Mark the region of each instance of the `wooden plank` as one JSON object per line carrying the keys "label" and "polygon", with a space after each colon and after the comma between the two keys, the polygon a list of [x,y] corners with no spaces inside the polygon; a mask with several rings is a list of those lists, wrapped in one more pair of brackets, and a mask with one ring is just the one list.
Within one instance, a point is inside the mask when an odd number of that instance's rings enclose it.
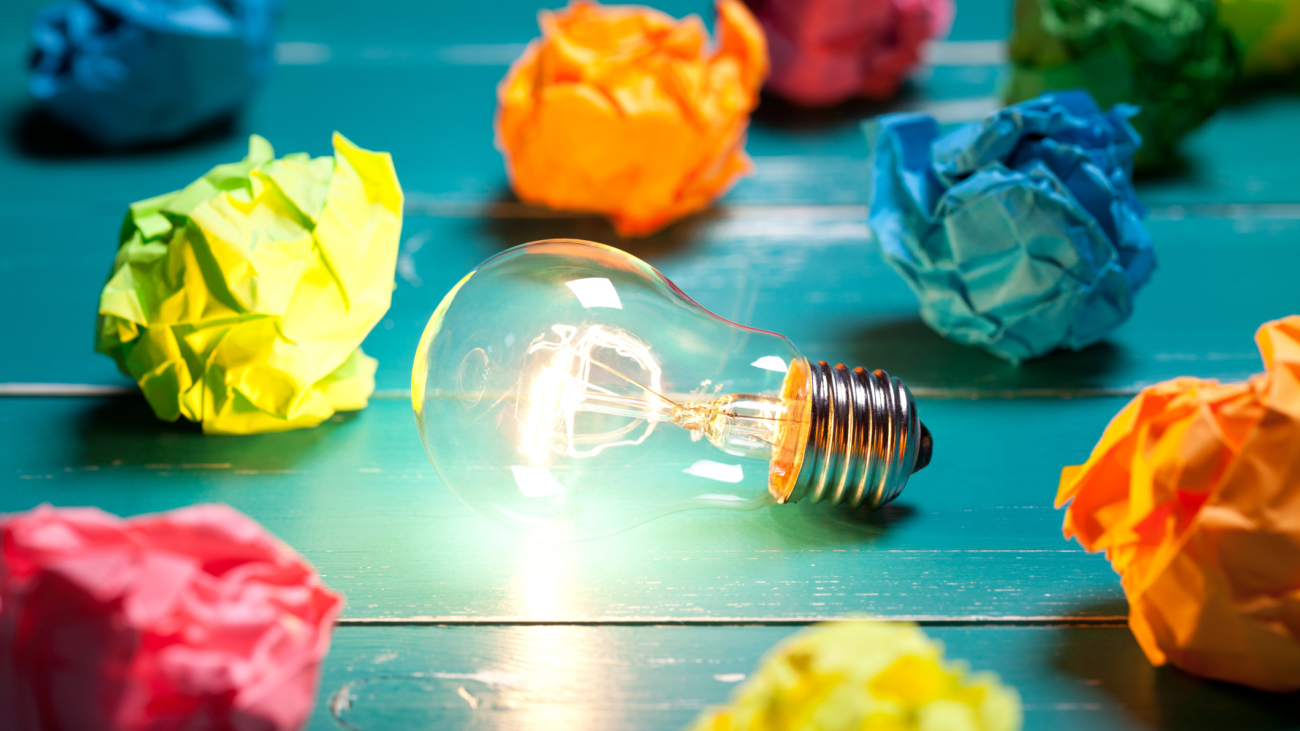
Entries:
{"label": "wooden plank", "polygon": [[[95,153],[23,116],[29,108],[20,67],[0,67],[0,112],[17,121],[16,144],[0,146],[0,213],[67,212],[119,213],[130,203],[185,185],[214,165],[243,158],[249,132],[267,136],[280,154],[304,150],[316,155],[330,153],[330,135],[337,129],[363,147],[391,151],[404,188],[409,194],[486,201],[509,196],[502,158],[492,143],[497,84],[506,72],[505,64],[427,66],[382,57],[361,65],[338,63],[280,66],[240,122],[225,135],[210,136],[191,144],[139,153],[108,155]],[[771,202],[858,202],[861,198],[860,161],[866,153],[857,119],[893,108],[919,107],[991,94],[994,73],[989,69],[973,83],[969,69],[941,68],[894,105],[856,104],[827,113],[801,113],[778,104],[757,118],[747,149],[760,158],[759,175],[736,190],[736,200]],[[789,164],[787,156],[830,155],[831,161],[798,159],[799,186],[793,191],[778,178]],[[778,179],[762,176],[768,166],[773,167]],[[456,99],[455,113],[449,113],[447,99]],[[761,158],[778,158],[765,165]]]}
{"label": "wooden plank", "polygon": [[[1300,264],[1300,220],[1252,218],[1232,220],[1189,218],[1151,221],[1161,263],[1150,285],[1138,295],[1135,315],[1106,341],[1078,353],[1064,352],[1014,367],[980,350],[949,342],[928,329],[917,317],[915,298],[905,284],[880,258],[864,223],[864,210],[852,206],[739,210],[689,219],[652,238],[620,241],[606,223],[594,219],[408,216],[393,308],[369,336],[364,348],[380,359],[379,388],[408,389],[415,346],[427,320],[446,291],[481,260],[514,244],[550,237],[576,237],[616,244],[656,265],[703,306],[736,321],[785,334],[810,358],[883,368],[925,393],[1009,392],[1067,395],[1112,390],[1128,393],[1145,384],[1181,375],[1239,379],[1261,368],[1251,337],[1259,323],[1295,312],[1291,274]],[[26,345],[23,357],[0,360],[0,382],[127,384],[107,358],[92,353],[93,326],[99,291],[112,258],[118,219],[106,215],[58,218],[56,242],[14,247],[0,259],[0,311],[26,314],[10,321],[10,341]],[[47,242],[54,219],[41,216],[4,217],[4,227],[18,241]],[[416,201],[412,206],[455,210]]]}
{"label": "wooden plank", "polygon": [[[66,141],[20,131],[17,144],[0,147],[0,209],[42,206],[121,210],[126,203],[187,182],[212,165],[241,157],[247,132],[264,133],[282,151],[328,152],[328,134],[338,128],[360,144],[394,152],[407,191],[426,195],[484,200],[507,194],[500,157],[492,146],[491,124],[496,87],[514,50],[534,35],[533,6],[521,3],[494,9],[491,22],[483,22],[478,5],[457,10],[400,2],[379,6],[290,8],[286,13],[284,61],[232,134],[170,149],[112,157],[67,151]],[[769,99],[755,116],[747,149],[757,160],[755,174],[737,185],[727,200],[758,204],[864,203],[864,146],[858,120],[887,111],[925,109],[950,122],[977,118],[993,106],[1000,72],[998,65],[976,64],[925,69],[901,97],[887,104],[854,102],[829,110],[798,110]],[[1291,95],[1263,94],[1234,102],[1186,141],[1187,168],[1174,175],[1144,181],[1140,191],[1149,204],[1163,207],[1216,203],[1294,203],[1300,200],[1300,188],[1285,157],[1274,153],[1291,145],[1290,133],[1300,116],[1300,100]],[[0,113],[18,125],[29,105],[24,87],[22,20],[30,10],[20,6],[0,21],[9,39],[0,42]],[[996,40],[1004,35],[1008,1],[989,0],[978,5],[963,3],[953,39]],[[692,0],[663,8],[675,13],[709,6]],[[455,112],[449,114],[446,99],[456,99]]]}
{"label": "wooden plank", "polygon": [[[918,83],[917,99],[901,99],[887,106],[858,103],[828,111],[802,112],[771,104],[756,113],[747,149],[756,159],[755,173],[737,184],[727,197],[730,202],[753,204],[866,204],[865,161],[868,151],[858,123],[861,119],[890,111],[923,110],[951,123],[978,119],[997,105],[988,99],[996,94],[998,69],[991,66],[937,69],[931,79]],[[1300,121],[1300,98],[1293,94],[1262,93],[1236,101],[1225,107],[1183,142],[1181,168],[1163,174],[1138,177],[1138,194],[1145,203],[1156,208],[1232,203],[1257,204],[1300,203],[1300,181],[1292,173],[1291,155],[1278,153],[1294,148],[1292,132]]]}
{"label": "wooden plank", "polygon": [[672,516],[614,537],[588,543],[553,545],[515,534],[470,512],[439,483],[422,452],[408,402],[387,400],[313,430],[247,437],[204,437],[192,427],[159,423],[140,399],[0,398],[0,512],[24,510],[46,501],[61,505],[96,505],[119,515],[156,511],[204,501],[225,501],[254,517],[299,550],[350,600],[345,616],[356,619],[436,621],[714,621],[823,618],[856,612],[898,617],[940,618],[1115,617],[1126,612],[1117,577],[1102,556],[1086,554],[1060,536],[1061,514],[1052,507],[1060,466],[1082,461],[1123,399],[922,401],[919,412],[936,436],[935,459],[895,504],[874,516],[801,503],[744,514],[700,511]]}
{"label": "wooden plank", "polygon": [[[494,0],[489,3],[432,4],[415,0],[389,0],[362,5],[346,0],[287,0],[283,5],[279,35],[282,40],[335,43],[361,40],[378,44],[478,43],[525,42],[537,34],[536,14],[539,9],[564,7],[562,0]],[[1001,39],[1009,32],[1011,0],[961,0],[950,37],[957,40]],[[25,42],[27,21],[37,9],[49,4],[47,0],[8,0],[0,9],[0,42]],[[712,23],[713,3],[708,0],[655,0],[653,7],[678,17],[694,12]]]}
{"label": "wooden plank", "polygon": [[[753,627],[701,628],[553,627],[336,629],[311,730],[383,731],[387,729],[612,729],[670,731],[684,727],[705,707],[725,702],[738,680],[753,671],[764,651],[794,631],[790,628]],[[1179,728],[1275,731],[1300,728],[1300,696],[1276,696],[1224,684],[1203,681],[1170,668],[1152,668],[1125,627],[944,627],[925,630],[944,644],[948,657],[966,660],[973,670],[996,672],[1022,696],[1026,730]]]}

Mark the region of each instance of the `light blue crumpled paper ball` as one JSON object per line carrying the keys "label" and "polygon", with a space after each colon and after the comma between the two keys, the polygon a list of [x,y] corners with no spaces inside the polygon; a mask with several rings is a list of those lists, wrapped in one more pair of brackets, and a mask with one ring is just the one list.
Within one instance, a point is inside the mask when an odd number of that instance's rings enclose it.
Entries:
{"label": "light blue crumpled paper ball", "polygon": [[30,33],[32,45],[29,91],[48,113],[106,149],[177,140],[209,123],[239,111],[273,65],[273,39],[280,0],[70,0],[43,8],[33,19]]}
{"label": "light blue crumpled paper ball", "polygon": [[934,119],[922,114],[890,114],[863,124],[871,148],[869,221],[887,261],[906,279],[920,300],[921,316],[930,327],[954,341],[980,346],[1012,362],[1042,356],[1058,348],[1080,349],[1099,340],[1131,315],[1134,296],[1156,268],[1150,235],[1141,222],[1148,211],[1137,198],[1131,181],[1134,156],[1142,141],[1128,121],[1139,110],[1123,103],[1103,114],[1086,91],[1068,91],[1045,95],[1010,107],[943,135]]}

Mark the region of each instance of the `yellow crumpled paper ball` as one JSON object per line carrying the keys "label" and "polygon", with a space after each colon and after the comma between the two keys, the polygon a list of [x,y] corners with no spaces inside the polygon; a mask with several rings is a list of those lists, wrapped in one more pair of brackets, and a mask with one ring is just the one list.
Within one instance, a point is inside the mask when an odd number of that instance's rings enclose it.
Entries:
{"label": "yellow crumpled paper ball", "polygon": [[756,672],[738,687],[729,706],[707,710],[688,728],[693,731],[1013,731],[1022,727],[1019,695],[991,673],[968,673],[964,663],[944,662],[942,646],[913,625],[877,622],[844,622],[816,626],[793,635],[767,653]]}
{"label": "yellow crumpled paper ball", "polygon": [[663,13],[639,6],[607,6],[581,0],[558,12],[540,12],[539,21],[543,36],[530,44],[498,87],[497,146],[504,154],[514,193],[522,200],[559,209],[597,212],[610,217],[621,236],[644,236],[685,215],[705,208],[751,166],[743,148],[748,119],[768,70],[766,42],[759,25],[740,0],[718,0],[717,45],[709,52],[707,32],[697,15],[678,21]]}
{"label": "yellow crumpled paper ball", "polygon": [[276,159],[271,144],[257,134],[250,138],[248,156],[242,162],[220,165],[184,189],[130,205],[114,267],[101,296],[95,349],[114,358],[122,372],[136,380],[157,417],[170,422],[182,417],[200,423],[207,434],[243,434],[313,427],[339,410],[363,409],[373,389],[377,363],[358,347],[390,306],[401,227],[403,198],[390,155],[361,149],[336,132],[332,139],[335,155],[313,158],[302,152]]}

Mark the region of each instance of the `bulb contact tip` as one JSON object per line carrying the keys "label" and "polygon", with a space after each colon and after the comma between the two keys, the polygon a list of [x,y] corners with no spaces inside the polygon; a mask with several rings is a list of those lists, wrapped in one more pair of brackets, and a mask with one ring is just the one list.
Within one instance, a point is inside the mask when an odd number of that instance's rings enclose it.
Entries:
{"label": "bulb contact tip", "polygon": [[920,427],[921,432],[916,461],[912,469],[912,475],[925,468],[930,462],[932,454],[933,442],[931,433],[925,425],[921,422]]}
{"label": "bulb contact tip", "polygon": [[880,370],[869,372],[862,368],[849,369],[842,364],[831,367],[823,360],[810,368],[809,389],[811,423],[802,463],[787,503],[806,497],[814,502],[828,501],[833,505],[877,508],[896,498],[904,488],[910,475],[928,465],[932,452],[932,436],[918,418],[914,399],[904,383]]}

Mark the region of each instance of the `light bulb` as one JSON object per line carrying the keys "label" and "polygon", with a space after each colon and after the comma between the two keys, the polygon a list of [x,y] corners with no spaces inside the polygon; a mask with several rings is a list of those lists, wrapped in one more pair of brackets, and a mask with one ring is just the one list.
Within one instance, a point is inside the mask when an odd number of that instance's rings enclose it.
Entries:
{"label": "light bulb", "polygon": [[423,445],[440,478],[459,498],[479,512],[519,528],[560,539],[581,540],[610,535],[669,513],[698,508],[746,510],[803,499],[875,508],[897,497],[912,473],[929,463],[931,441],[905,385],[883,373],[810,362],[783,336],[731,323],[703,309],[651,266],[615,248],[576,240],[548,240],[517,246],[485,261],[448,292],[426,326],[414,363],[411,394]]}

